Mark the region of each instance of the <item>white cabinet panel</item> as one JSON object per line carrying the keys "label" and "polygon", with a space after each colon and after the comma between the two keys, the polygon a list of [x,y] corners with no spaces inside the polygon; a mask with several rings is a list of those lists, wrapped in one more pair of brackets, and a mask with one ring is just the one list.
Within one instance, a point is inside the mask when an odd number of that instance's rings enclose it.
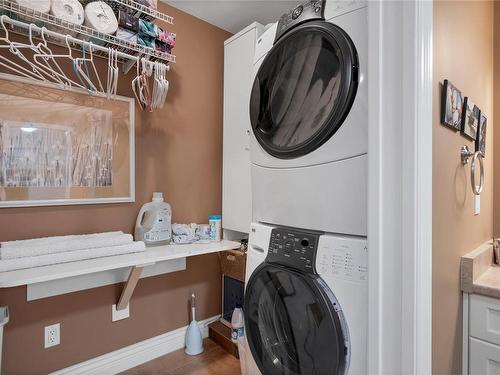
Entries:
{"label": "white cabinet panel", "polygon": [[500,346],[500,300],[489,297],[473,294],[470,297],[470,336],[496,344]]}
{"label": "white cabinet panel", "polygon": [[251,196],[249,139],[251,128],[249,114],[249,105],[251,89],[253,82],[253,60],[256,41],[263,28],[260,24],[254,23],[225,42],[224,53],[224,99],[223,152],[223,187],[222,212],[223,228],[244,233],[249,233],[251,218]]}
{"label": "white cabinet panel", "polygon": [[469,374],[474,375],[496,375],[500,374],[500,347],[496,345],[480,340],[471,337],[469,344],[470,355],[469,360]]}

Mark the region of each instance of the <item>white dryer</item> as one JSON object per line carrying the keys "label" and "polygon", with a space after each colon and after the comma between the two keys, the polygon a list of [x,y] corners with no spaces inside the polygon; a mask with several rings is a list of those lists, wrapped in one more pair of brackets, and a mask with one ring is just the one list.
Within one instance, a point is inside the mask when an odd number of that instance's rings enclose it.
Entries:
{"label": "white dryer", "polygon": [[365,2],[353,1],[324,1],[314,0],[300,5],[267,30],[258,40],[254,62],[255,78],[250,101],[250,113],[252,128],[251,142],[253,221],[273,223],[337,233],[365,236],[367,219],[367,143],[368,139],[367,82],[367,6]]}
{"label": "white dryer", "polygon": [[365,239],[261,224],[252,224],[247,255],[246,284],[244,306],[246,335],[252,355],[262,374],[269,375],[367,375],[367,323],[368,319],[367,244]]}

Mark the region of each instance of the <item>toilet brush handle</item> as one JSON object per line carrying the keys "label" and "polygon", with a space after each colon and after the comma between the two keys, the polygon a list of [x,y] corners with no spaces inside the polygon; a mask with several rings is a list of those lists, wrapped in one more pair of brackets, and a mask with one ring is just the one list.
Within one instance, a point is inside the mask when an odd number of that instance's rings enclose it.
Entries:
{"label": "toilet brush handle", "polygon": [[192,293],[191,298],[191,308],[192,316],[192,320],[196,320],[195,315],[195,308],[196,304],[195,299],[195,295],[196,294]]}

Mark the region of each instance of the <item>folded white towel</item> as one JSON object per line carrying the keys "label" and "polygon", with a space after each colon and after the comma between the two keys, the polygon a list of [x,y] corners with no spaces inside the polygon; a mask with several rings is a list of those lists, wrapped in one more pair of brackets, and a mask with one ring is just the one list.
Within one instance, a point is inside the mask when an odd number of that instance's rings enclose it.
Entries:
{"label": "folded white towel", "polygon": [[98,248],[74,251],[30,257],[4,260],[0,260],[0,272],[44,266],[55,264],[64,263],[88,259],[127,254],[141,252],[145,250],[145,245],[142,241],[138,241],[126,245]]}
{"label": "folded white towel", "polygon": [[87,236],[82,239],[81,236],[76,237],[63,241],[59,240],[53,241],[43,241],[35,246],[12,246],[0,247],[0,260],[12,259],[53,254],[70,251],[117,246],[129,244],[133,242],[133,237],[129,234],[124,234],[120,232],[115,232],[121,234],[104,236]]}
{"label": "folded white towel", "polygon": [[124,233],[121,231],[116,231],[112,232],[107,232],[90,234],[80,235],[76,235],[56,236],[39,238],[24,240],[9,241],[5,242],[0,242],[0,247],[20,247],[37,246],[51,244],[55,242],[63,242],[76,239],[81,240],[96,239],[105,238],[123,235]]}
{"label": "folded white towel", "polygon": [[172,230],[173,234],[178,235],[189,235],[193,232],[188,224],[181,224],[175,223],[173,224],[172,225]]}
{"label": "folded white towel", "polygon": [[189,244],[197,241],[199,239],[196,237],[185,235],[173,235],[173,242],[177,244]]}

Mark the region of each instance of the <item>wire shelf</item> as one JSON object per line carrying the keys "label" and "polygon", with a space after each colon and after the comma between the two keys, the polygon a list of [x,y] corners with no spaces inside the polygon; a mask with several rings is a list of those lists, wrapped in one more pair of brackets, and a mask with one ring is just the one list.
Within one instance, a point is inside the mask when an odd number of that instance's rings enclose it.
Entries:
{"label": "wire shelf", "polygon": [[[40,12],[19,5],[9,0],[0,0],[0,12],[12,18],[29,23],[33,23],[39,26],[44,26],[48,29],[56,29],[59,33],[63,32],[69,35],[76,36],[84,40],[90,40],[92,43],[113,48],[119,51],[132,55],[144,55],[148,57],[152,60],[158,60],[166,63],[176,61],[175,55],[160,51],[123,40],[111,35],[102,33],[83,25],[78,25],[58,18],[50,14]],[[145,7],[132,0],[112,0],[128,6],[127,3],[133,3],[139,7]],[[57,40],[49,39],[51,43],[64,46],[66,45],[64,40]],[[26,35],[26,30],[15,28],[11,31],[17,33]],[[172,21],[172,17],[163,14]],[[100,55],[107,55],[103,51]]]}
{"label": "wire shelf", "polygon": [[165,14],[132,0],[110,0],[120,5],[124,6],[150,18],[161,20],[170,24],[173,24],[173,17]]}

